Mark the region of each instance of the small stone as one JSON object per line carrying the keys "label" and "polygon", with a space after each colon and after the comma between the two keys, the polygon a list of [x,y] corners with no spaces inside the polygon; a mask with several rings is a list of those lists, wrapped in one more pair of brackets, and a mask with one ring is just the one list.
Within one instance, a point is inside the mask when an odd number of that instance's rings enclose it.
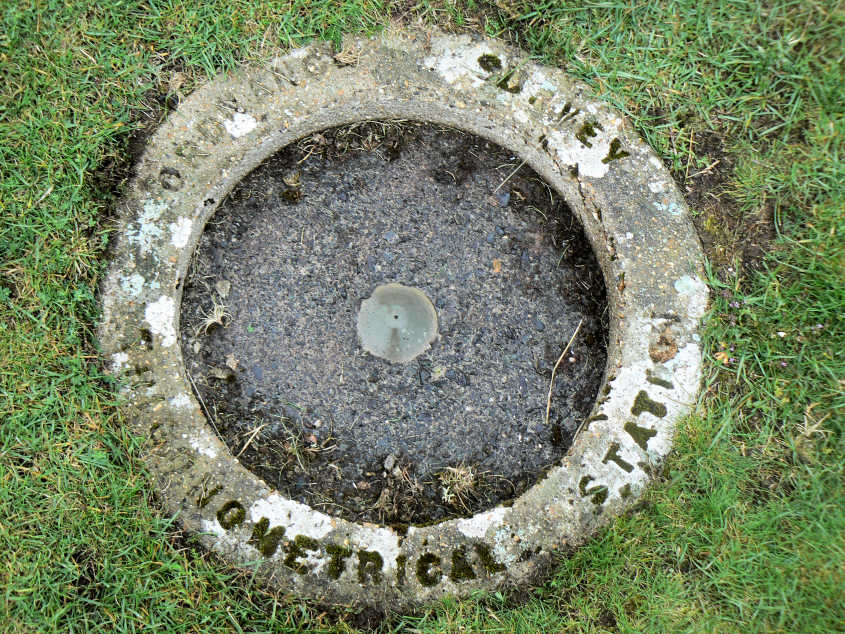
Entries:
{"label": "small stone", "polygon": [[211,366],[208,371],[208,377],[221,380],[228,380],[234,376],[232,371],[228,369],[223,369]]}
{"label": "small stone", "polygon": [[390,472],[393,468],[396,462],[396,459],[394,455],[390,454],[387,457],[384,462],[384,471]]}
{"label": "small stone", "polygon": [[230,291],[231,287],[231,283],[226,280],[220,280],[215,283],[215,289],[220,296],[220,297],[225,299],[228,295]]}
{"label": "small stone", "polygon": [[497,194],[497,200],[498,204],[502,207],[506,207],[509,203],[510,197],[510,193],[511,192],[508,191]]}
{"label": "small stone", "polygon": [[492,234],[487,236],[486,241],[491,244],[493,244],[495,241],[495,235]]}
{"label": "small stone", "polygon": [[384,234],[384,239],[390,244],[396,244],[399,240],[398,234],[393,231],[389,231]]}
{"label": "small stone", "polygon": [[545,330],[545,325],[539,318],[535,317],[534,316],[533,321],[534,325],[537,330],[541,332]]}
{"label": "small stone", "polygon": [[292,187],[299,187],[301,184],[301,170],[295,170],[288,173],[283,177],[283,181],[287,186]]}

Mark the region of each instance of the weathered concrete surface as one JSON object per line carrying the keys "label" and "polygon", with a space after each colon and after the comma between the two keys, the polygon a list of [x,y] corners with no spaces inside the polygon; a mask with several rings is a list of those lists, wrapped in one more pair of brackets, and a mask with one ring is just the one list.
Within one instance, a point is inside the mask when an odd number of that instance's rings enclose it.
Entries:
{"label": "weathered concrete surface", "polygon": [[[696,330],[708,297],[701,276],[702,256],[682,198],[663,165],[618,114],[589,96],[586,88],[554,69],[533,65],[524,55],[493,41],[407,33],[347,42],[343,65],[320,43],[281,57],[266,68],[243,69],[198,90],[164,123],[152,139],[120,208],[123,224],[117,236],[117,253],[103,290],[102,347],[115,374],[125,380],[126,416],[137,433],[149,439],[147,462],[168,513],[177,513],[186,528],[237,565],[255,564],[266,582],[319,601],[400,609],[441,597],[511,586],[524,587],[545,574],[556,551],[583,543],[598,527],[630,506],[643,492],[654,470],[670,450],[674,425],[689,409],[699,388],[701,355]],[[176,340],[182,280],[203,226],[227,192],[262,160],[297,138],[327,127],[372,118],[405,118],[450,125],[487,138],[517,153],[563,195],[582,221],[604,271],[612,313],[606,381],[593,412],[563,462],[509,507],[497,507],[467,519],[453,520],[399,534],[390,529],[333,518],[278,495],[239,464],[212,432],[191,392]]]}

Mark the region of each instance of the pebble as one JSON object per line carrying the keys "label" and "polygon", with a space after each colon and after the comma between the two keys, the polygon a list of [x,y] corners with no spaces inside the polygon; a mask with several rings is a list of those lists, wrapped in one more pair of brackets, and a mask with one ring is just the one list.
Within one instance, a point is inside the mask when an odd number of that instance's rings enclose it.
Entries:
{"label": "pebble", "polygon": [[384,471],[390,472],[393,468],[395,466],[396,460],[395,456],[393,454],[389,454],[385,460],[384,465]]}

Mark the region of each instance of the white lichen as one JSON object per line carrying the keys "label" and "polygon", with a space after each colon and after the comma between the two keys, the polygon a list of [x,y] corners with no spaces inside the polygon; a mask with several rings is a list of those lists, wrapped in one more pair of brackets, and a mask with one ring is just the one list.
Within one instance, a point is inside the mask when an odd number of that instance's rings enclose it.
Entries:
{"label": "white lichen", "polygon": [[486,70],[479,64],[479,59],[485,56],[497,57],[502,70],[507,69],[508,59],[504,54],[495,50],[487,43],[472,43],[468,41],[455,47],[451,46],[451,41],[447,42],[441,38],[434,38],[431,43],[433,54],[423,60],[424,65],[438,74],[447,82],[451,84],[462,81],[473,87],[479,87],[493,72]]}
{"label": "white lichen", "polygon": [[124,352],[119,352],[111,355],[112,364],[111,365],[111,370],[112,374],[119,374],[124,367],[128,361],[128,354]]}
{"label": "white lichen", "polygon": [[169,400],[171,406],[177,409],[192,409],[193,405],[192,401],[189,395],[183,392],[181,392]]}
{"label": "white lichen", "polygon": [[213,534],[219,538],[223,538],[227,533],[225,529],[215,520],[209,520],[203,519],[201,522],[202,532]]}
{"label": "white lichen", "polygon": [[121,289],[125,295],[132,297],[137,297],[141,292],[145,283],[145,279],[138,273],[134,273],[128,276],[121,276],[120,281]]}
{"label": "white lichen", "polygon": [[654,202],[653,204],[656,209],[661,212],[667,212],[675,216],[683,215],[683,207],[677,202],[664,198],[664,202]]}
{"label": "white lichen", "polygon": [[214,439],[203,429],[197,436],[194,436],[189,439],[189,444],[193,450],[209,458],[213,459],[217,457],[218,453]]}
{"label": "white lichen", "polygon": [[609,170],[610,164],[602,161],[609,155],[611,141],[615,133],[614,129],[607,125],[605,130],[596,129],[597,135],[589,138],[590,148],[576,138],[574,129],[558,130],[548,134],[548,148],[555,151],[558,162],[564,165],[571,166],[577,165],[579,175],[594,178],[603,178]]}
{"label": "white lichen", "polygon": [[507,526],[496,531],[493,536],[493,553],[496,560],[508,567],[515,563],[518,556],[511,547],[514,543],[511,533],[511,527]]}
{"label": "white lichen", "polygon": [[350,541],[359,548],[378,552],[383,558],[383,573],[389,574],[396,570],[396,559],[400,553],[399,538],[395,532],[387,528],[376,527],[367,525],[358,527],[356,531],[350,536]]}
{"label": "white lichen", "polygon": [[175,302],[173,298],[163,294],[159,299],[152,303],[147,305],[145,312],[145,321],[149,324],[151,332],[161,337],[161,345],[168,348],[176,343],[176,333],[174,324],[175,316]]}
{"label": "white lichen", "polygon": [[135,228],[128,231],[127,236],[130,243],[136,245],[142,255],[148,253],[152,248],[154,241],[161,237],[162,231],[158,225],[158,221],[163,213],[167,210],[168,205],[164,202],[157,202],[152,199],[147,199],[144,203]]}
{"label": "white lichen", "polygon": [[263,518],[268,518],[270,527],[283,526],[289,536],[302,535],[315,539],[321,539],[331,530],[332,526],[330,517],[313,509],[306,505],[283,497],[277,493],[273,493],[266,498],[257,500],[249,509],[249,516],[255,524]]}
{"label": "white lichen", "polygon": [[675,289],[682,297],[682,304],[686,309],[688,319],[695,321],[701,318],[706,310],[708,295],[707,285],[700,278],[687,275],[676,280],[673,285]]}
{"label": "white lichen", "polygon": [[223,124],[228,133],[235,138],[239,138],[251,132],[257,127],[258,123],[254,117],[248,114],[235,112],[231,119],[224,120]]}
{"label": "white lichen", "polygon": [[175,223],[171,223],[169,226],[171,233],[171,244],[178,249],[185,247],[191,234],[192,225],[192,221],[186,217],[180,216]]}
{"label": "white lichen", "polygon": [[484,538],[491,527],[498,527],[502,522],[507,509],[503,507],[498,507],[475,515],[469,518],[455,520],[455,528],[469,538],[480,539]]}

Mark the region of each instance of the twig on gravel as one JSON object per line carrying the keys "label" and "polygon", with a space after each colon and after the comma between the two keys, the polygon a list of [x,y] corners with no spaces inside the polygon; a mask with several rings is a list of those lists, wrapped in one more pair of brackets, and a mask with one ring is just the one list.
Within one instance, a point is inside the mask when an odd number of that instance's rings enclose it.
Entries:
{"label": "twig on gravel", "polygon": [[583,323],[583,319],[581,319],[565,348],[557,360],[556,364],[554,365],[551,377],[547,401],[547,407],[545,417],[545,425],[547,426],[549,422],[553,386],[556,373],[559,365],[566,354],[569,350]]}
{"label": "twig on gravel", "polygon": [[496,188],[493,193],[498,192],[501,187],[513,176],[516,174],[523,165],[525,165],[527,159],[524,159]]}

